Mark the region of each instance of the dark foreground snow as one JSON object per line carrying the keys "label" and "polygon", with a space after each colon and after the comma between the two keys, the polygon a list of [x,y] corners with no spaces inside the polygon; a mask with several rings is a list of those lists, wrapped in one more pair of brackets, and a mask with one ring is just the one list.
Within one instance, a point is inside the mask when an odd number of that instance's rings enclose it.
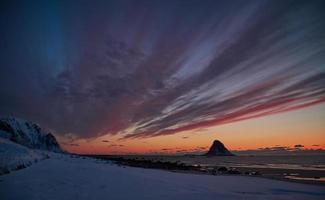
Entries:
{"label": "dark foreground snow", "polygon": [[303,200],[324,199],[325,195],[325,188],[321,186],[306,185],[252,177],[232,176],[215,176],[175,173],[166,171],[147,169],[124,167],[108,164],[104,162],[91,159],[71,158],[70,156],[57,154],[49,159],[44,160],[25,169],[14,171],[9,174],[0,176],[0,200],[19,199],[31,199],[35,200],[40,199],[45,199],[49,200],[54,199],[66,200],[75,199],[112,199],[116,200],[121,199],[151,199],[184,199],[188,200],[195,199],[220,199],[224,200],[229,199],[286,199]]}
{"label": "dark foreground snow", "polygon": [[6,139],[0,137],[0,175],[23,168],[27,167],[39,161],[46,159],[51,152],[44,151],[32,149],[26,147],[18,144]]}

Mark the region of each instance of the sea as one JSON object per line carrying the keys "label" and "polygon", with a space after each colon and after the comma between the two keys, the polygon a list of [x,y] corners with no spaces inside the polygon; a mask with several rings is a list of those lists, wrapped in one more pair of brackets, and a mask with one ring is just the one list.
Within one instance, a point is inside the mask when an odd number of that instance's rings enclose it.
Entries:
{"label": "sea", "polygon": [[319,182],[325,183],[325,154],[320,155],[258,155],[254,156],[250,155],[228,156],[217,156],[213,157],[193,155],[186,155],[182,156],[178,155],[120,155],[124,158],[135,159],[144,159],[146,160],[166,162],[174,162],[183,163],[187,165],[199,166],[206,169],[210,168],[223,166],[229,168],[238,168],[250,170],[259,171],[269,177],[277,177],[283,179],[289,179],[293,180]]}

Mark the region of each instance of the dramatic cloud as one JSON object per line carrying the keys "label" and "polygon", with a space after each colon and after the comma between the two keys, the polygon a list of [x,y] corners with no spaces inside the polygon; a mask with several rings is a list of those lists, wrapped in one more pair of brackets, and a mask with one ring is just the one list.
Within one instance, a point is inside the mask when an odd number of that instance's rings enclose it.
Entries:
{"label": "dramatic cloud", "polygon": [[116,147],[124,147],[124,145],[112,144],[107,146],[109,147],[107,148]]}
{"label": "dramatic cloud", "polygon": [[304,146],[305,145],[298,144],[293,146],[296,148],[303,148]]}
{"label": "dramatic cloud", "polygon": [[68,145],[72,146],[79,146],[81,145],[77,144],[76,144],[73,143]]}
{"label": "dramatic cloud", "polygon": [[10,1],[1,4],[0,21],[1,52],[0,67],[0,113],[4,115],[13,115],[35,121],[54,130],[58,134],[84,138],[98,137],[107,134],[118,135],[122,138],[141,138],[172,134],[182,131],[199,129],[225,123],[229,123],[266,115],[293,110],[325,102],[325,28],[324,1],[211,1],[81,1],[77,4],[73,1],[59,1],[23,2],[17,3]]}

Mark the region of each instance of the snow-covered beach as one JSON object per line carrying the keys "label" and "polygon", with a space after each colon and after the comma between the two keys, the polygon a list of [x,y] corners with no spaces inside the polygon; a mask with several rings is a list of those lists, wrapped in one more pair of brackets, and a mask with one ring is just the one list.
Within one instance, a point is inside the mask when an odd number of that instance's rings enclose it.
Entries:
{"label": "snow-covered beach", "polygon": [[36,163],[25,169],[13,171],[9,174],[0,176],[0,196],[2,200],[17,199],[62,199],[159,199],[269,199],[323,199],[325,196],[325,188],[322,186],[316,186],[272,180],[254,177],[232,176],[214,176],[191,174],[178,173],[160,170],[136,168],[120,166],[89,158],[74,158],[70,156],[61,154],[53,154],[50,158]]}
{"label": "snow-covered beach", "polygon": [[325,200],[325,0],[109,0],[0,0],[0,200],[235,200]]}
{"label": "snow-covered beach", "polygon": [[123,200],[136,199],[184,199],[188,200],[195,199],[275,199],[310,200],[325,199],[325,186],[300,184],[256,177],[221,175],[214,176],[201,174],[173,172],[164,170],[137,168],[123,165],[109,160],[78,156],[64,152],[51,134],[44,131],[36,124],[26,121],[10,118],[1,120],[0,141],[0,200],[38,200],[42,199],[51,200],[74,199],[78,200],[89,199],[119,199]]}

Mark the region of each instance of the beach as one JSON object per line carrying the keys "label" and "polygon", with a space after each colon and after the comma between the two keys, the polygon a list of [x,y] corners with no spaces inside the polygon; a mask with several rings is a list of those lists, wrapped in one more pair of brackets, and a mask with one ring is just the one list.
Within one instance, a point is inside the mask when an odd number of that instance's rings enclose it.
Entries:
{"label": "beach", "polygon": [[25,169],[14,171],[8,174],[0,176],[0,189],[1,199],[5,200],[10,199],[63,199],[159,199],[237,199],[292,199],[296,200],[315,199],[323,199],[325,195],[325,188],[321,186],[293,183],[256,177],[237,176],[229,175],[212,176],[202,174],[180,173],[163,170],[136,168],[114,164],[108,161],[82,157],[72,157],[71,155],[53,154],[50,158],[34,164]]}
{"label": "beach", "polygon": [[317,185],[325,185],[325,159],[324,155],[292,155],[246,156],[212,156],[188,155],[182,156],[178,155],[87,155],[90,157],[113,161],[121,165],[145,168],[162,169],[171,171],[175,171],[183,173],[188,173],[214,175],[233,175],[250,176],[294,182]]}

